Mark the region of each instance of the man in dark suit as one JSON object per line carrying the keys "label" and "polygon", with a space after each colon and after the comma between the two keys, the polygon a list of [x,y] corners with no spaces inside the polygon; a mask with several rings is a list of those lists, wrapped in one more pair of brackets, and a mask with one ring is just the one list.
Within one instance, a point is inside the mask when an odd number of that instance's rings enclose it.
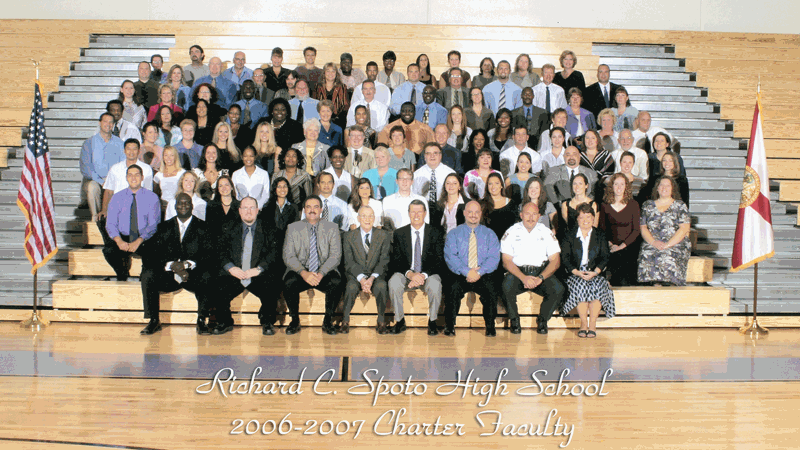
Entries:
{"label": "man in dark suit", "polygon": [[142,330],[142,334],[152,334],[160,329],[159,317],[160,309],[160,292],[174,292],[182,288],[195,293],[198,304],[197,334],[211,334],[206,322],[209,315],[210,299],[208,293],[211,263],[210,258],[211,254],[208,250],[208,238],[204,221],[192,216],[193,205],[191,197],[184,193],[176,195],[175,208],[178,216],[160,224],[150,242],[149,251],[144,254],[141,281],[145,318],[155,323]]}
{"label": "man in dark suit", "polygon": [[224,229],[218,251],[222,268],[221,275],[217,281],[219,301],[216,307],[216,315],[218,323],[210,332],[215,335],[224,334],[233,329],[233,321],[229,303],[246,289],[261,300],[259,315],[263,335],[275,335],[273,326],[277,313],[277,301],[280,290],[279,285],[281,252],[276,235],[277,231],[268,221],[258,220],[258,203],[253,197],[245,197],[240,201],[239,212],[242,222],[237,222]]}
{"label": "man in dark suit", "polygon": [[615,92],[619,85],[609,82],[610,74],[610,69],[606,64],[600,64],[597,70],[597,82],[588,86],[583,94],[584,98],[584,102],[583,107],[591,112],[596,118],[602,110],[606,108],[616,108]]}
{"label": "man in dark suit", "polygon": [[389,273],[393,274],[389,281],[389,290],[396,321],[391,333],[398,334],[406,330],[406,324],[404,318],[403,295],[406,290],[422,288],[428,297],[429,311],[428,334],[432,336],[438,334],[436,322],[442,298],[442,280],[440,275],[445,266],[443,258],[444,240],[443,229],[425,224],[427,208],[425,202],[413,199],[409,205],[410,224],[395,230],[391,253]]}
{"label": "man in dark suit", "polygon": [[374,295],[376,300],[378,316],[377,329],[378,334],[388,334],[384,318],[388,296],[388,287],[386,279],[386,275],[389,262],[391,238],[389,232],[372,227],[375,219],[373,209],[368,206],[362,206],[358,212],[359,228],[346,232],[343,237],[343,255],[345,270],[346,282],[343,311],[343,320],[339,333],[347,334],[349,330],[349,318],[355,299],[360,291]]}
{"label": "man in dark suit", "polygon": [[149,62],[145,61],[141,61],[138,65],[138,75],[139,79],[134,83],[135,95],[139,100],[141,105],[148,111],[150,107],[159,102],[158,91],[159,83],[150,78],[151,72],[151,67]]}
{"label": "man in dark suit", "polygon": [[283,258],[287,269],[284,279],[285,284],[284,295],[292,320],[285,333],[291,335],[300,331],[299,310],[299,293],[313,288],[325,293],[325,315],[321,329],[327,334],[334,335],[336,331],[332,324],[332,317],[341,294],[341,277],[337,269],[340,263],[342,253],[339,227],[334,223],[321,219],[322,209],[322,200],[317,195],[311,195],[304,202],[304,219],[293,223],[287,229],[283,251]]}
{"label": "man in dark suit", "polygon": [[469,93],[467,88],[462,86],[462,70],[459,68],[450,68],[450,82],[449,86],[439,89],[436,95],[436,101],[449,111],[453,106],[458,105],[465,109],[469,103]]}
{"label": "man in dark suit", "polygon": [[[555,204],[560,204],[563,200],[568,200],[572,198],[572,187],[571,182],[573,177],[579,173],[584,174],[588,179],[590,189],[595,186],[597,179],[596,172],[592,169],[580,165],[580,153],[576,146],[568,146],[564,153],[565,164],[556,166],[549,169],[545,175],[544,185],[549,201]],[[586,193],[591,196],[591,191]]]}
{"label": "man in dark suit", "polygon": [[[434,130],[434,138],[440,149],[442,154],[441,163],[451,168],[458,174],[463,177],[464,172],[461,160],[462,151],[448,144],[447,141],[450,136],[450,132],[445,124],[438,124]],[[417,168],[427,165],[425,151],[424,151],[419,155]]]}
{"label": "man in dark suit", "polygon": [[520,126],[526,127],[529,135],[527,146],[532,149],[538,148],[538,144],[541,133],[547,130],[549,125],[547,112],[541,108],[533,105],[534,93],[531,87],[522,88],[521,97],[523,105],[512,111],[512,118],[513,128]]}

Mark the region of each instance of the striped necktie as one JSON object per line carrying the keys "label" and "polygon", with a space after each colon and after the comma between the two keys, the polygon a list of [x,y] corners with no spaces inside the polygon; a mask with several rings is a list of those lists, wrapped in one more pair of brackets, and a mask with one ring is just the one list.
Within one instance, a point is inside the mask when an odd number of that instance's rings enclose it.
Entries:
{"label": "striped necktie", "polygon": [[478,256],[477,239],[474,228],[471,232],[469,240],[468,265],[470,269],[477,269],[478,265]]}
{"label": "striped necktie", "polygon": [[307,267],[310,272],[315,273],[319,270],[319,258],[317,244],[317,239],[316,226],[311,226],[309,242],[309,258]]}
{"label": "striped necktie", "polygon": [[506,99],[505,84],[502,84],[501,90],[499,98],[499,109],[497,110],[501,109],[506,108]]}

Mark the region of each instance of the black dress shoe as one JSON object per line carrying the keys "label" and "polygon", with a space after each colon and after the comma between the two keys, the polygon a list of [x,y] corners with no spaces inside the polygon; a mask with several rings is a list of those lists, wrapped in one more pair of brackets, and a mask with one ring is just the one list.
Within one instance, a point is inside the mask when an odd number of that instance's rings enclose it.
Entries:
{"label": "black dress shoe", "polygon": [[348,334],[350,330],[349,322],[342,322],[338,331],[339,333],[344,334]]}
{"label": "black dress shoe", "polygon": [[221,322],[220,322],[210,331],[214,335],[222,335],[233,330],[234,326],[233,323]]}
{"label": "black dress shoe", "polygon": [[140,331],[140,334],[145,335],[151,335],[161,330],[162,329],[162,325],[158,319],[151,319],[146,327]]}
{"label": "black dress shoe", "polygon": [[381,322],[380,321],[377,325],[376,330],[379,335],[383,335],[392,333],[390,331],[387,327],[385,323]]}
{"label": "black dress shoe", "polygon": [[496,335],[496,330],[495,326],[491,325],[493,326],[487,326],[485,331],[485,335],[489,337],[495,337]]}
{"label": "black dress shoe", "polygon": [[429,319],[428,324],[428,329],[427,334],[430,336],[434,336],[438,335],[438,331],[437,326],[435,321],[430,321]]}
{"label": "black dress shoe", "polygon": [[455,336],[456,334],[454,327],[452,327],[446,326],[443,334],[446,336]]}
{"label": "black dress shoe", "polygon": [[198,318],[196,328],[198,336],[199,335],[209,335],[211,334],[211,330],[207,324],[206,323],[205,318]]}
{"label": "black dress shoe", "polygon": [[335,335],[337,334],[336,330],[333,325],[327,322],[323,322],[322,327],[322,331],[325,333],[329,335]]}
{"label": "black dress shoe", "polygon": [[404,332],[407,328],[404,317],[394,325],[391,330],[392,334],[400,334]]}
{"label": "black dress shoe", "polygon": [[521,333],[521,329],[520,320],[519,318],[515,319],[511,319],[510,326],[510,332],[513,334],[519,334]]}
{"label": "black dress shoe", "polygon": [[537,321],[537,333],[540,334],[548,334],[548,331],[547,322],[541,321]]}
{"label": "black dress shoe", "polygon": [[285,333],[288,335],[293,335],[299,332],[301,328],[301,327],[300,323],[298,319],[293,319],[290,323],[288,327],[286,328]]}
{"label": "black dress shoe", "polygon": [[262,325],[262,334],[266,336],[271,336],[275,334],[275,330],[272,324],[266,324]]}

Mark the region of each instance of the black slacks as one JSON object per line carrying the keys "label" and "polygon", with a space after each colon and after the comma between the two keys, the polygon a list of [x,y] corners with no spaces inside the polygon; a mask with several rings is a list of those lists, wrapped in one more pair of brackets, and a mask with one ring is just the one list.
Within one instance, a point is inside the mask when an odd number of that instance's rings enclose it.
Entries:
{"label": "black slacks", "polygon": [[497,314],[496,302],[497,296],[497,289],[494,274],[491,273],[483,275],[480,279],[473,283],[468,282],[466,277],[456,274],[451,273],[447,280],[444,280],[449,283],[449,289],[448,294],[445,299],[445,323],[448,328],[453,328],[460,308],[462,300],[466,292],[474,292],[478,295],[483,307],[483,317],[487,325],[493,324]]}
{"label": "black slacks", "polygon": [[[531,291],[543,297],[538,317],[538,322],[542,321],[547,322],[552,316],[556,308],[562,303],[566,290],[562,282],[555,276],[551,276],[546,279],[537,287]],[[519,316],[517,305],[517,295],[527,290],[519,279],[510,273],[506,273],[502,287],[507,311],[510,319],[517,319]]]}
{"label": "black slacks", "polygon": [[297,272],[291,271],[287,273],[284,279],[284,297],[292,319],[294,320],[299,318],[299,294],[305,290],[314,289],[325,293],[325,314],[329,317],[334,314],[338,301],[341,297],[341,277],[336,270],[332,270],[324,276],[318,286],[310,286]]}
{"label": "black slacks", "polygon": [[160,311],[160,292],[173,292],[181,289],[185,289],[195,294],[198,302],[198,316],[202,318],[208,317],[209,303],[210,274],[206,272],[201,272],[196,269],[189,271],[188,281],[180,283],[175,280],[175,272],[165,271],[163,267],[157,268],[143,267],[141,277],[141,287],[143,296],[144,314],[145,319],[158,318]]}
{"label": "black slacks", "polygon": [[251,283],[246,287],[242,285],[241,280],[227,273],[218,278],[217,300],[213,305],[216,309],[215,314],[217,321],[221,323],[233,323],[230,304],[233,299],[245,290],[259,298],[261,305],[258,315],[261,325],[272,324],[277,320],[277,304],[281,289],[279,277],[263,272],[262,274],[251,279]]}

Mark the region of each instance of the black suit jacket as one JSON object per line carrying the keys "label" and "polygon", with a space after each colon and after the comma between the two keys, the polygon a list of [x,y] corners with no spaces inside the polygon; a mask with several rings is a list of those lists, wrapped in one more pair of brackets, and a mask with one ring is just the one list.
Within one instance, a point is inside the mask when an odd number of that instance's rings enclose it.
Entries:
{"label": "black suit jacket", "polygon": [[[278,231],[266,220],[257,220],[253,238],[250,266],[251,268],[260,267],[264,271],[256,278],[265,277],[280,277],[282,273],[282,265],[281,261],[282,251],[278,242]],[[228,272],[224,267],[229,264],[241,268],[242,264],[243,238],[243,222],[239,221],[226,228],[222,238],[219,242],[218,251],[220,258],[220,269],[223,276],[230,276]]]}
{"label": "black suit jacket", "polygon": [[[429,275],[440,274],[446,267],[444,259],[444,232],[440,227],[425,225],[422,249],[422,259],[421,270]],[[407,225],[398,229],[394,233],[394,239],[391,253],[389,274],[399,273],[404,274],[412,268],[413,260],[413,248],[412,229],[411,225]]]}
{"label": "black suit jacket", "polygon": [[209,236],[205,222],[193,216],[184,235],[183,241],[180,240],[180,230],[177,216],[167,221],[160,223],[155,234],[148,242],[148,250],[143,256],[143,262],[144,266],[155,271],[163,271],[167,263],[171,261],[183,261],[190,260],[198,264],[190,273],[207,271],[211,268],[209,246]]}
{"label": "black suit jacket", "polygon": [[[605,102],[601,88],[598,82],[588,86],[583,94],[584,100],[583,107],[594,114],[596,119],[599,113],[599,112],[606,108]],[[609,81],[609,95],[610,103],[609,108],[617,107],[615,99],[615,92],[619,85]]]}
{"label": "black suit jacket", "polygon": [[145,107],[145,111],[149,111],[150,107],[159,102],[159,97],[158,93],[159,83],[152,79],[149,79],[145,84],[138,80],[134,82],[135,94],[133,94],[139,98],[140,104]]}
{"label": "black suit jacket", "polygon": [[[574,269],[580,270],[580,265],[583,255],[583,248],[580,239],[576,236],[578,229],[573,227],[566,235],[561,245],[561,255],[562,265],[568,274],[571,274]],[[605,270],[608,264],[610,251],[608,242],[604,233],[597,228],[593,228],[588,249],[589,253],[588,258],[588,267],[590,271],[594,270],[599,267],[600,269]]]}
{"label": "black suit jacket", "polygon": [[[442,163],[452,169],[458,174],[463,177],[464,171],[461,157],[463,152],[450,145],[446,144],[442,149]],[[427,165],[426,164],[424,153],[419,155],[417,168]]]}
{"label": "black suit jacket", "polygon": [[[430,209],[430,225],[443,228],[442,222],[444,215],[444,209],[436,203],[432,204],[429,203]],[[465,219],[464,212],[465,204],[462,203],[457,206],[456,217],[457,226],[465,223]]]}
{"label": "black suit jacket", "polygon": [[374,273],[385,279],[387,278],[387,271],[390,259],[391,242],[391,237],[390,233],[384,230],[375,228],[371,229],[371,236],[369,251],[365,252],[361,237],[361,227],[346,232],[343,237],[343,258],[345,266],[345,272],[348,279],[356,281],[358,276],[363,274],[368,277]]}

